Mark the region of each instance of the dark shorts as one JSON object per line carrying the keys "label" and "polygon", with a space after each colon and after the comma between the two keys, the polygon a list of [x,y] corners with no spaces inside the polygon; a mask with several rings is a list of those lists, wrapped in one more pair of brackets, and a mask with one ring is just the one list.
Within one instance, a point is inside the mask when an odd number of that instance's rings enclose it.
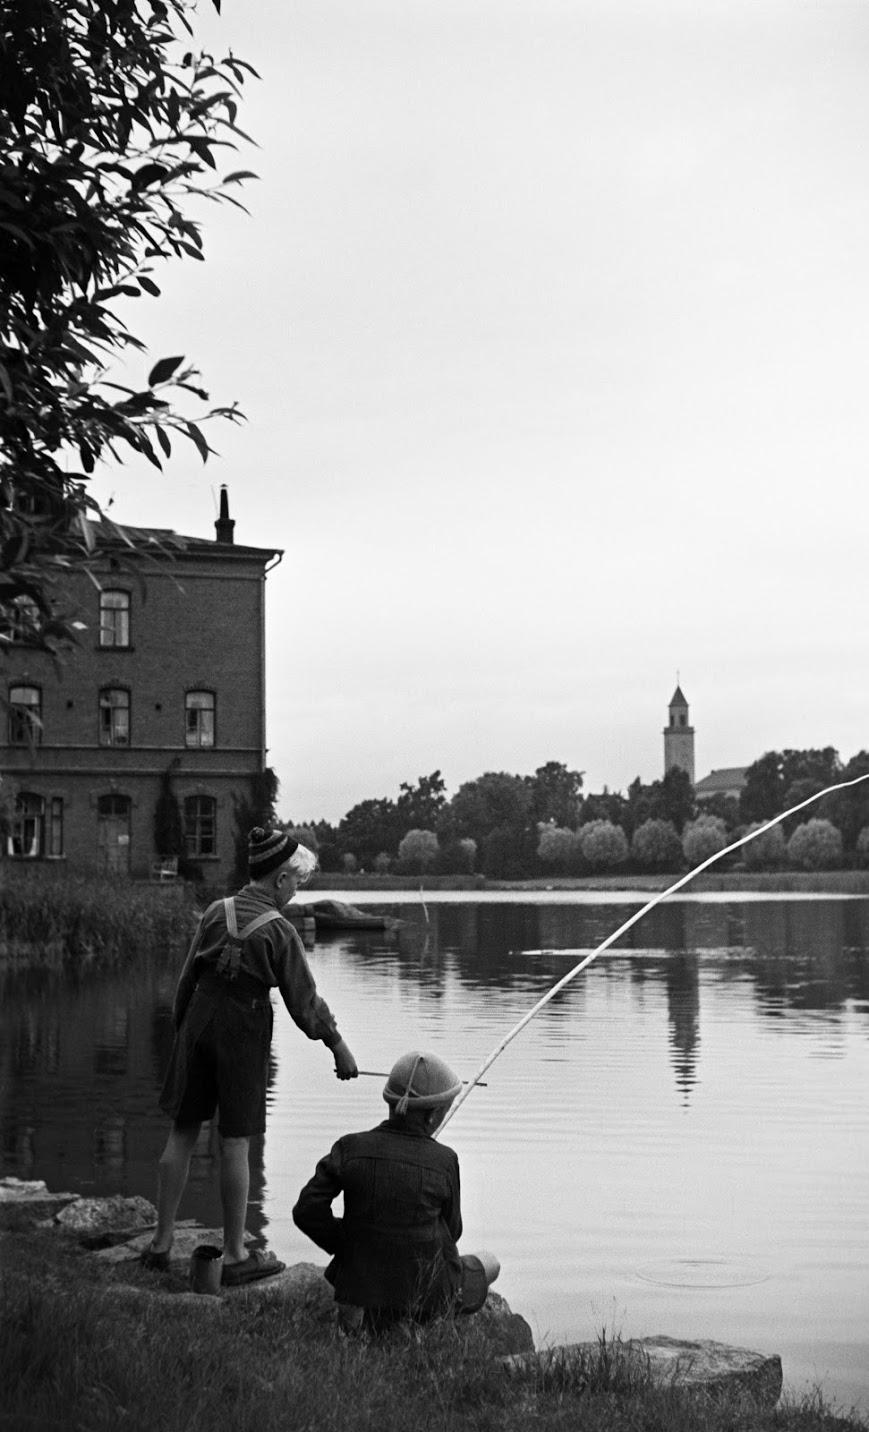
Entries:
{"label": "dark shorts", "polygon": [[272,1034],[273,1012],[267,988],[252,981],[241,987],[213,976],[200,981],[187,1008],[176,1036],[160,1099],[160,1107],[180,1127],[211,1120],[218,1109],[218,1128],[223,1137],[249,1137],[264,1132],[269,1052]]}

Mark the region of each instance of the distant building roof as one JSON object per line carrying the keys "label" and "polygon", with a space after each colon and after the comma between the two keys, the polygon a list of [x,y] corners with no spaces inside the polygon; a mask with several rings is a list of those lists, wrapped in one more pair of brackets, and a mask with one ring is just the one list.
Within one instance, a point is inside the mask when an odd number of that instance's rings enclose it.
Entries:
{"label": "distant building roof", "polygon": [[731,794],[738,795],[747,783],[745,779],[747,767],[716,768],[695,784],[695,796],[699,797]]}
{"label": "distant building roof", "polygon": [[687,708],[688,703],[686,698],[682,692],[680,685],[677,685],[669,704],[670,708],[675,705],[686,706]]}

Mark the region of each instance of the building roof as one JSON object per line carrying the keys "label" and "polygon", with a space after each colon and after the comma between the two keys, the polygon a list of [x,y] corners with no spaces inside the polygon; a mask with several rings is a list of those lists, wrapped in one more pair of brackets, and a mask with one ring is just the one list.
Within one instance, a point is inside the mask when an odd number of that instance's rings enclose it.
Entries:
{"label": "building roof", "polygon": [[219,542],[214,539],[189,536],[177,533],[171,529],[142,527],[118,523],[104,519],[96,521],[87,520],[96,548],[129,549],[131,557],[144,550],[153,556],[171,557],[175,555],[202,556],[219,552],[221,556],[259,557],[266,561],[283,554],[282,549],[247,546],[234,542]]}
{"label": "building roof", "polygon": [[680,685],[677,685],[669,704],[670,707],[677,706],[688,706],[687,700],[682,692]]}
{"label": "building roof", "polygon": [[745,778],[748,767],[717,768],[695,784],[695,794],[704,795],[709,795],[742,789],[746,783]]}

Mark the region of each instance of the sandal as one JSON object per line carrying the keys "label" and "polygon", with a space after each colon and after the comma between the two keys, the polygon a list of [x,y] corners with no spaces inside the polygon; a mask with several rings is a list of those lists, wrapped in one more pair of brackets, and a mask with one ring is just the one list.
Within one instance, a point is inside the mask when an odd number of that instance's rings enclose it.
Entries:
{"label": "sandal", "polygon": [[172,1246],[170,1241],[169,1248],[159,1252],[154,1250],[152,1243],[141,1252],[139,1260],[141,1264],[149,1270],[158,1271],[164,1271],[168,1268],[171,1256]]}
{"label": "sandal", "polygon": [[244,1261],[224,1266],[222,1274],[222,1286],[227,1287],[237,1287],[272,1276],[284,1271],[286,1265],[278,1260],[274,1254],[260,1250],[253,1250]]}

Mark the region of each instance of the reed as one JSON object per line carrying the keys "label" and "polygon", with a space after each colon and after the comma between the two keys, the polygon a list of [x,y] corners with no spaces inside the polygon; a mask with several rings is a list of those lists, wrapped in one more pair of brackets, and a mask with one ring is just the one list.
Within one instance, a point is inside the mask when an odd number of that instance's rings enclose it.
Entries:
{"label": "reed", "polygon": [[123,878],[91,877],[50,870],[31,871],[7,866],[0,881],[0,958],[5,962],[60,967],[76,971],[91,967],[107,967],[139,959],[162,948],[176,956],[184,953],[193,927],[195,911],[192,896],[184,885],[154,886]]}
{"label": "reed", "polygon": [[798,1405],[765,1412],[747,1400],[722,1402],[653,1386],[634,1365],[627,1374],[617,1339],[603,1337],[597,1354],[580,1364],[524,1383],[508,1376],[472,1319],[427,1330],[424,1337],[393,1334],[390,1341],[371,1343],[340,1339],[328,1329],[299,1327],[298,1316],[279,1306],[252,1307],[229,1303],[218,1309],[135,1296],[104,1266],[52,1235],[6,1237],[2,1262],[3,1297],[0,1330],[0,1387],[4,1388],[3,1432],[79,1428],[103,1432],[295,1432],[503,1432],[662,1432],[867,1432],[866,1422],[830,1411],[817,1395]]}

